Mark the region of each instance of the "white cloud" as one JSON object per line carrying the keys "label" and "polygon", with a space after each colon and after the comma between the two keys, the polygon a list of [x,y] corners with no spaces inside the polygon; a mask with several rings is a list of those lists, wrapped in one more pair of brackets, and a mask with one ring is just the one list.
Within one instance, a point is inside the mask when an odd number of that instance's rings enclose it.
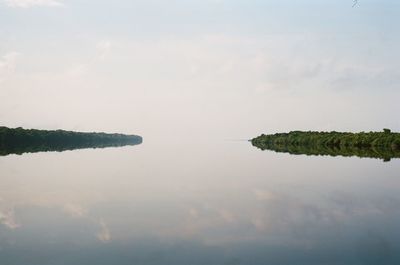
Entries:
{"label": "white cloud", "polygon": [[2,224],[11,229],[15,229],[19,227],[20,225],[16,222],[14,212],[13,210],[7,210],[5,211],[0,211],[0,224]]}
{"label": "white cloud", "polygon": [[89,65],[85,64],[79,64],[77,65],[76,65],[67,70],[66,74],[69,76],[74,77],[78,77],[87,74],[89,70]]}
{"label": "white cloud", "polygon": [[96,53],[91,57],[89,61],[80,63],[73,66],[69,68],[66,72],[67,77],[72,77],[74,78],[83,76],[87,74],[93,67],[95,65],[99,62],[104,61],[109,52],[111,48],[111,42],[107,40],[103,40],[98,42],[95,47],[96,49]]}
{"label": "white cloud", "polygon": [[110,241],[111,239],[111,234],[107,225],[104,221],[105,220],[100,220],[99,224],[100,226],[100,230],[97,234],[97,237],[101,242],[106,243]]}
{"label": "white cloud", "polygon": [[72,217],[74,218],[78,218],[83,217],[87,214],[87,210],[81,206],[79,205],[69,203],[65,205],[63,210]]}
{"label": "white cloud", "polygon": [[16,66],[17,58],[20,54],[16,52],[10,52],[1,57],[0,58],[0,83],[15,71]]}
{"label": "white cloud", "polygon": [[21,8],[28,8],[36,6],[63,6],[63,3],[59,1],[55,0],[5,0],[6,5],[10,7]]}
{"label": "white cloud", "polygon": [[100,60],[104,60],[107,54],[108,54],[111,47],[111,42],[107,40],[103,40],[103,41],[98,42],[96,46],[96,59]]}

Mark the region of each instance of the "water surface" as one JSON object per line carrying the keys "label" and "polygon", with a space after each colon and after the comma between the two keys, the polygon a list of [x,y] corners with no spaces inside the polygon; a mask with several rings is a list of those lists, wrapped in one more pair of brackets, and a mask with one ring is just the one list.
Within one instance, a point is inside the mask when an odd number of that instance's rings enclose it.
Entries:
{"label": "water surface", "polygon": [[115,148],[36,153],[0,157],[0,259],[2,264],[12,265],[111,264],[197,265],[242,264],[400,264],[400,161],[396,159],[386,163],[379,160],[341,157],[319,157],[299,156],[257,150],[248,141],[200,140],[195,142],[188,140],[167,142],[149,138],[143,145]]}

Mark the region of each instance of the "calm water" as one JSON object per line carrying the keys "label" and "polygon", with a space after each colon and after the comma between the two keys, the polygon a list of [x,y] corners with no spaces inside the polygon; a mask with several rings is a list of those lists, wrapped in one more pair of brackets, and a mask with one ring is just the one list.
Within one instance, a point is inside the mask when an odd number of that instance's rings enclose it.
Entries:
{"label": "calm water", "polygon": [[0,264],[13,265],[44,265],[75,264],[83,265],[120,264],[188,265],[253,264],[289,265],[296,264],[400,264],[400,161],[395,159],[387,163],[373,159],[296,156],[258,150],[246,141],[173,141],[169,143],[145,138],[142,145],[128,147],[28,154],[0,157]]}

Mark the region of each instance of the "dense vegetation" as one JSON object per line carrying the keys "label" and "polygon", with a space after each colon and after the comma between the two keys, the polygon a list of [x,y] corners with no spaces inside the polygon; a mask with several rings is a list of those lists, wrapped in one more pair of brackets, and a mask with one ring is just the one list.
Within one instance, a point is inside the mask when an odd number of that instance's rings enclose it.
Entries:
{"label": "dense vegetation", "polygon": [[263,150],[272,150],[278,152],[286,152],[292,154],[321,155],[340,156],[352,156],[378,158],[388,161],[392,158],[400,158],[400,133],[393,133],[388,129],[384,129],[383,132],[363,132],[359,133],[341,132],[334,132],[294,131],[287,133],[280,133],[268,135],[263,134],[251,140],[253,145]]}
{"label": "dense vegetation", "polygon": [[131,135],[98,133],[88,133],[59,130],[41,130],[17,128],[14,129],[5,127],[0,127],[0,155],[15,154],[20,154],[28,152],[53,151],[60,151],[85,148],[98,148],[114,146],[133,145],[140,144],[142,140],[141,136]]}

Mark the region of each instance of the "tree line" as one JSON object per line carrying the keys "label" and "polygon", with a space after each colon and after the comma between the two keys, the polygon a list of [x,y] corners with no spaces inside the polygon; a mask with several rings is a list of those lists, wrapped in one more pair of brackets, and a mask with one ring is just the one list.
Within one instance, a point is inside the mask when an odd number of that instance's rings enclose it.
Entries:
{"label": "tree line", "polygon": [[285,152],[293,154],[319,155],[342,156],[352,156],[378,158],[388,161],[392,158],[400,158],[400,133],[393,133],[389,129],[385,129],[381,132],[362,132],[358,133],[344,132],[338,132],[294,131],[287,133],[279,133],[267,135],[263,134],[251,140],[253,145],[263,150],[273,150],[279,152]]}
{"label": "tree line", "polygon": [[112,146],[133,145],[142,143],[142,137],[135,135],[130,135],[118,134],[77,132],[61,130],[44,130],[16,128],[0,127],[0,155],[5,155],[13,153],[20,154],[27,152],[52,151],[60,151],[84,148],[98,148]]}

